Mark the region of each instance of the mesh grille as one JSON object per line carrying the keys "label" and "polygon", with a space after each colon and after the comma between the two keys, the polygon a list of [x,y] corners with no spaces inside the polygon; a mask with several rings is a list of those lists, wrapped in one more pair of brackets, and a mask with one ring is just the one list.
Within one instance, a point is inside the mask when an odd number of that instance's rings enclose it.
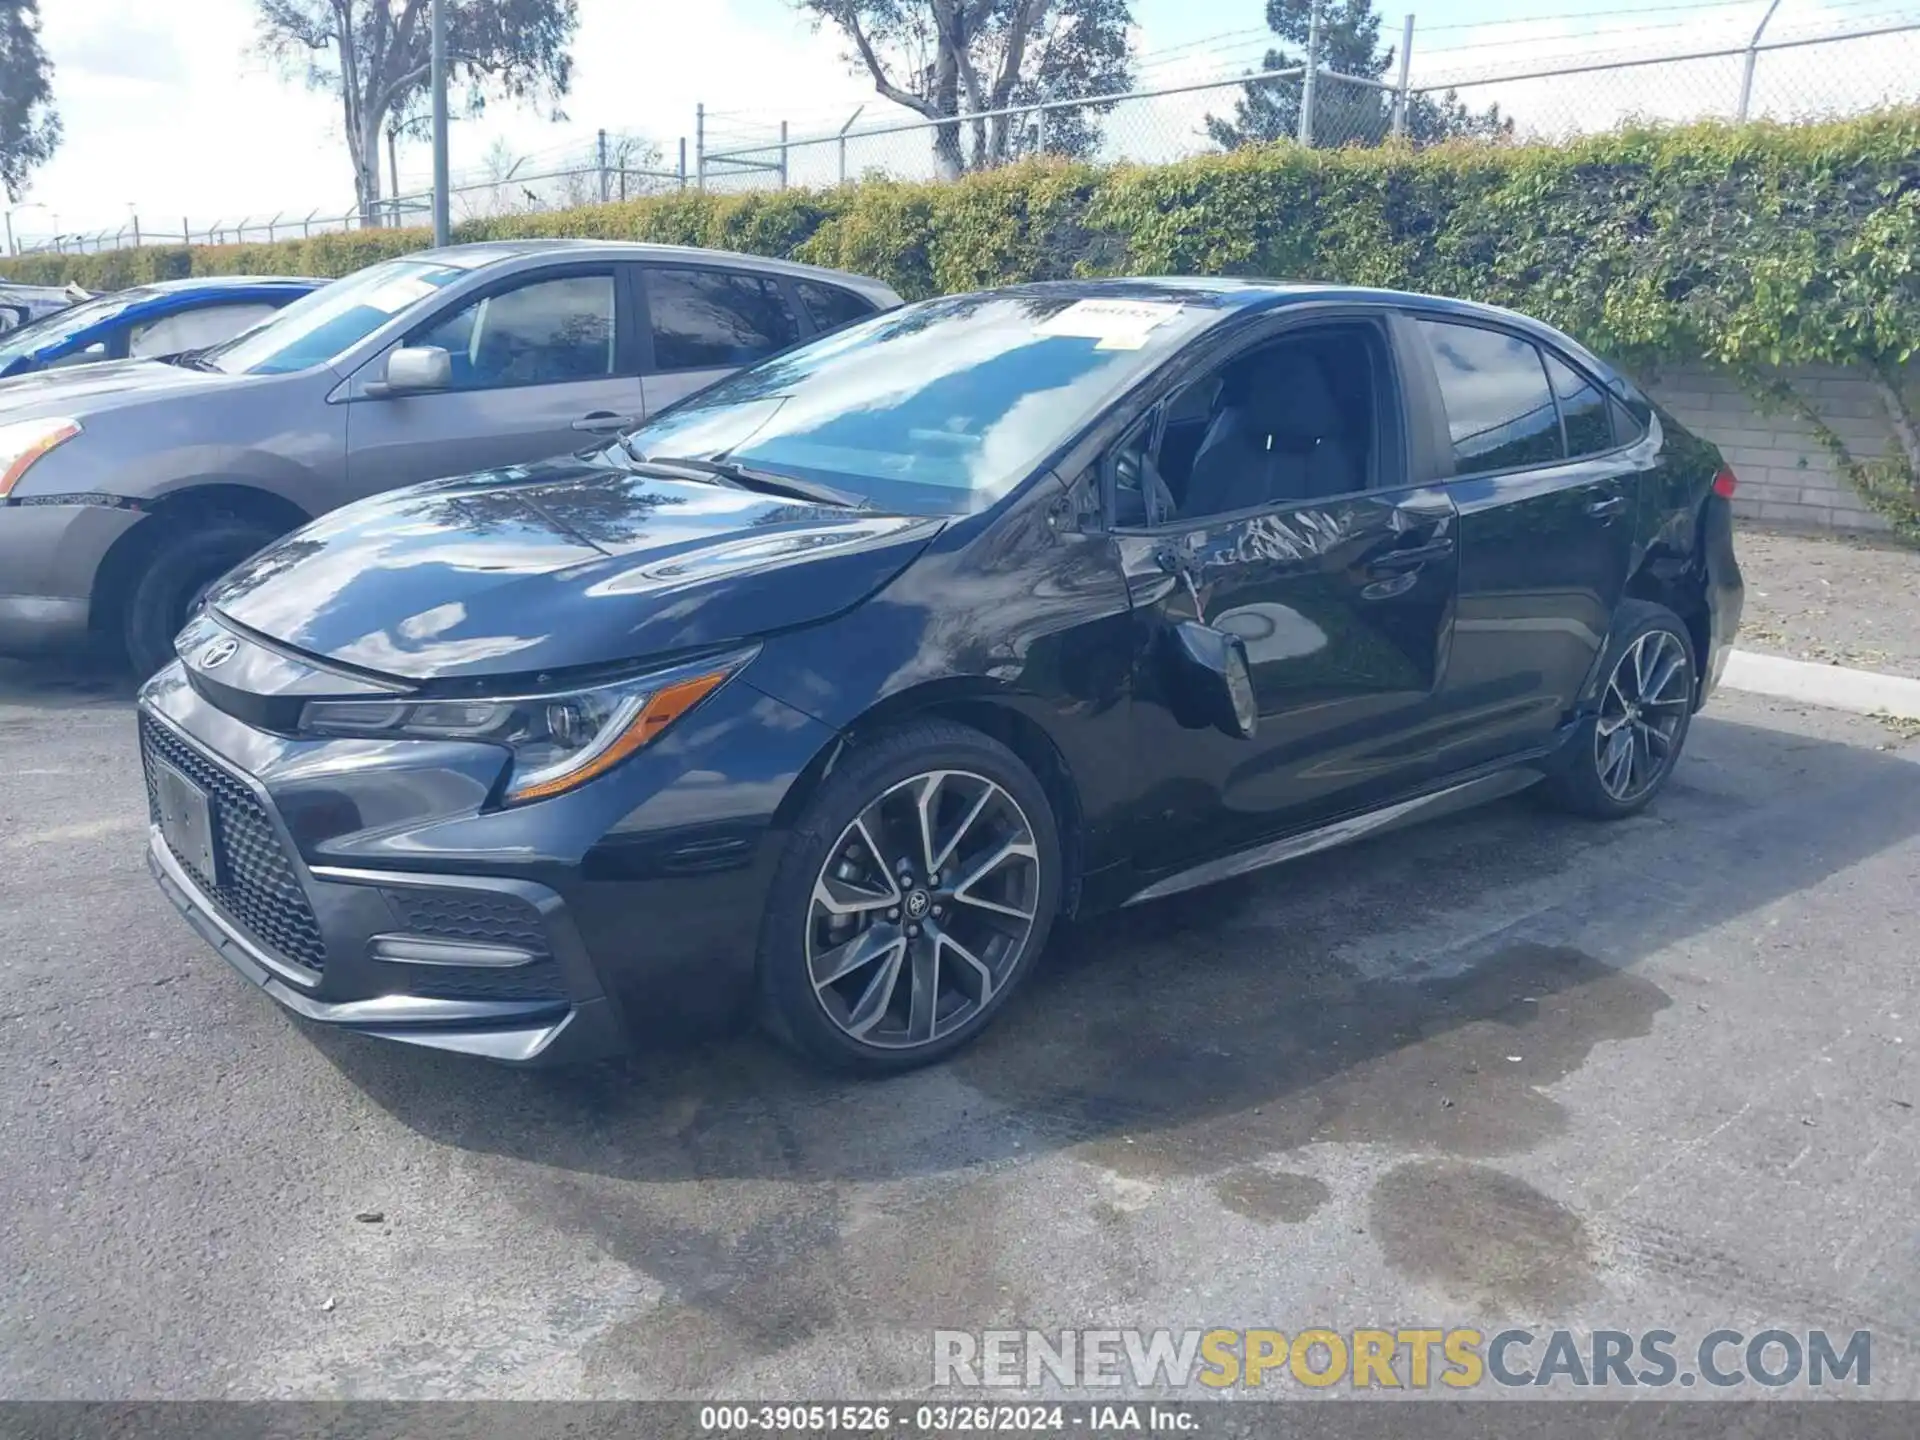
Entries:
{"label": "mesh grille", "polygon": [[248,786],[144,714],[139,718],[141,745],[151,817],[158,823],[159,806],[152,760],[162,758],[206,793],[213,816],[213,840],[227,883],[218,886],[176,850],[174,855],[231,920],[247,931],[253,940],[283,958],[317,973],[323,969],[324,949],[316,918],[267,812]]}
{"label": "mesh grille", "polygon": [[409,993],[452,999],[564,999],[566,994],[557,961],[551,958],[544,925],[536,908],[517,897],[478,890],[386,888],[382,892],[408,935],[514,946],[543,957],[533,964],[508,968],[418,967],[418,977],[408,982]]}
{"label": "mesh grille", "polygon": [[391,888],[381,891],[408,933],[422,936],[515,946],[539,954],[547,953],[546,933],[538,912],[530,904],[516,897],[483,891]]}

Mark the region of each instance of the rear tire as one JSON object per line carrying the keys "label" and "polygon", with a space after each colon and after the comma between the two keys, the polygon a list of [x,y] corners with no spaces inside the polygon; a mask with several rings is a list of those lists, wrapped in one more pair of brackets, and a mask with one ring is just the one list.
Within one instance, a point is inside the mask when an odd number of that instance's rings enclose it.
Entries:
{"label": "rear tire", "polygon": [[1668,782],[1689,732],[1696,690],[1696,665],[1690,633],[1682,620],[1670,610],[1649,601],[1623,600],[1602,670],[1602,691],[1594,713],[1580,723],[1566,745],[1540,793],[1556,807],[1596,819],[1623,819],[1644,809]]}
{"label": "rear tire", "polygon": [[123,637],[127,656],[138,678],[145,679],[174,658],[173,640],[186,623],[191,610],[212,582],[278,537],[278,532],[255,521],[215,518],[195,530],[177,526],[166,531],[130,590],[123,617]]}
{"label": "rear tire", "polygon": [[1061,895],[1061,853],[1053,812],[1043,787],[1014,752],[981,732],[946,720],[922,720],[883,733],[847,751],[794,828],[770,891],[759,944],[759,1010],[764,1027],[805,1060],[828,1069],[869,1074],[895,1073],[936,1062],[970,1042],[991,1022],[1031,970],[1044,947]]}

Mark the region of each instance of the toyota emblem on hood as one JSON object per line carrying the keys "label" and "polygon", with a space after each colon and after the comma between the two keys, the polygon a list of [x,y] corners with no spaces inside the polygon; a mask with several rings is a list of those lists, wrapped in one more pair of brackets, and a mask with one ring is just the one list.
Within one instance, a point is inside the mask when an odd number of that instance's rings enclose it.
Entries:
{"label": "toyota emblem on hood", "polygon": [[227,636],[213,640],[199,655],[199,666],[204,670],[211,670],[224,664],[237,652],[238,644],[234,638]]}

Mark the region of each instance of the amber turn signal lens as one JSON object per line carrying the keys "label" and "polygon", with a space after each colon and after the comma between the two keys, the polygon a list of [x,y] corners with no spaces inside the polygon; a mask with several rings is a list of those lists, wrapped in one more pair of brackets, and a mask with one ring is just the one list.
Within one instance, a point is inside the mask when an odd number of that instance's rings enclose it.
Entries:
{"label": "amber turn signal lens", "polygon": [[653,741],[659,734],[721,685],[735,672],[730,668],[678,681],[654,691],[618,738],[577,769],[510,793],[508,799],[515,804],[566,792],[603,773]]}

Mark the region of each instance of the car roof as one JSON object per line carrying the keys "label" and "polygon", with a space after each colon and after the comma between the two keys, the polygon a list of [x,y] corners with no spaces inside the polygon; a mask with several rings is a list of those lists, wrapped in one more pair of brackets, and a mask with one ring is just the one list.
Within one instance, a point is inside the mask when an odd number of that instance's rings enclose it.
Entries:
{"label": "car roof", "polygon": [[1613,368],[1556,327],[1519,312],[1482,302],[1389,289],[1318,282],[1282,281],[1256,278],[1149,276],[1145,277],[1036,282],[1008,287],[1010,293],[1043,294],[1072,299],[1112,299],[1157,300],[1218,309],[1223,314],[1276,310],[1299,304],[1352,303],[1420,311],[1462,320],[1495,321],[1565,350],[1591,368],[1613,374]]}
{"label": "car roof", "polygon": [[316,288],[331,282],[318,277],[237,275],[196,277],[155,282],[128,288],[154,294],[197,293],[226,291],[239,292],[256,289],[276,289],[293,287]]}
{"label": "car roof", "polygon": [[755,270],[797,278],[814,279],[851,289],[884,303],[898,303],[900,296],[882,281],[851,273],[780,259],[728,251],[645,242],[555,238],[511,241],[489,241],[450,246],[411,254],[403,258],[429,260],[472,270],[561,255],[574,259],[666,263],[708,263]]}

